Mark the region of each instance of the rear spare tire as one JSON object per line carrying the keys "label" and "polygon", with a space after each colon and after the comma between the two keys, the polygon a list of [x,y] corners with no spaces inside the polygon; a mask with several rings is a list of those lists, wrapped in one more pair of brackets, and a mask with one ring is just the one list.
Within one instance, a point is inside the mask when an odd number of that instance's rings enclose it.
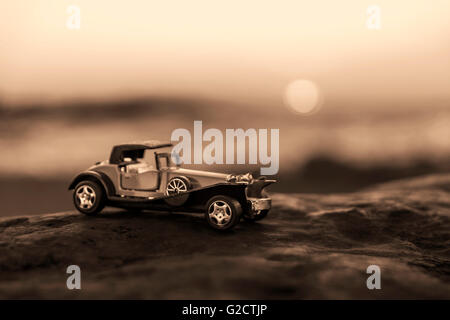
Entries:
{"label": "rear spare tire", "polygon": [[180,176],[178,176],[170,179],[167,184],[165,192],[165,195],[170,197],[165,198],[164,201],[169,205],[175,207],[182,206],[186,202],[189,197],[188,191],[193,188],[188,178]]}

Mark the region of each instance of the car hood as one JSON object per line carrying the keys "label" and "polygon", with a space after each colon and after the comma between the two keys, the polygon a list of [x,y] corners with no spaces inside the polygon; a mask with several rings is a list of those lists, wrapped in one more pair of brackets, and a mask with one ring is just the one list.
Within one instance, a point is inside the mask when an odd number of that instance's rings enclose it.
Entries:
{"label": "car hood", "polygon": [[171,173],[175,173],[178,175],[182,175],[188,177],[202,177],[211,179],[216,180],[219,182],[225,182],[228,175],[228,174],[214,172],[198,170],[189,169],[174,167],[175,168],[170,168]]}

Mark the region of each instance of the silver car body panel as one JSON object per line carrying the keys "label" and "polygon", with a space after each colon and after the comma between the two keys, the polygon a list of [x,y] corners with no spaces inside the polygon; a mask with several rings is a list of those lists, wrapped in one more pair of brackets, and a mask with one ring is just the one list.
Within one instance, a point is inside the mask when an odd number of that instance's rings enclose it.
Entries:
{"label": "silver car body panel", "polygon": [[[147,151],[145,159],[141,158],[137,161],[130,161],[120,156],[118,148],[114,148],[111,158],[115,159],[113,164],[108,159],[98,163],[76,177],[69,188],[74,188],[79,179],[90,175],[99,179],[107,191],[108,199],[116,201],[120,199],[134,201],[150,201],[173,197],[166,195],[167,184],[172,178],[179,177],[185,178],[191,183],[191,188],[187,193],[201,192],[206,189],[223,186],[227,188],[243,184],[247,186],[242,196],[254,211],[270,209],[271,199],[261,194],[262,189],[276,180],[246,179],[252,175],[230,175],[222,173],[188,169],[172,165],[169,153],[165,152],[159,152],[158,146],[145,144]],[[141,145],[132,145],[133,148],[140,148]],[[238,176],[247,176],[239,181]]]}

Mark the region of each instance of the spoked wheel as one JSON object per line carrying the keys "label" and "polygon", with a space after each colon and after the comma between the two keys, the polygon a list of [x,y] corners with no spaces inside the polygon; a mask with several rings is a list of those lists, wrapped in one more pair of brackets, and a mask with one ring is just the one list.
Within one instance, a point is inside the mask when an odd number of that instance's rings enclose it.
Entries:
{"label": "spoked wheel", "polygon": [[168,204],[172,206],[180,206],[184,204],[187,200],[189,196],[189,194],[180,195],[183,193],[187,192],[191,187],[190,181],[184,177],[175,177],[168,181],[165,192],[166,196],[171,196],[173,197],[166,198],[165,201]]}
{"label": "spoked wheel", "polygon": [[269,211],[270,210],[259,210],[255,212],[254,211],[253,215],[249,214],[244,214],[243,219],[244,217],[244,220],[252,222],[259,221],[265,218],[267,215]]}
{"label": "spoked wheel", "polygon": [[84,214],[91,215],[95,214],[99,212],[103,209],[105,204],[104,193],[103,189],[96,182],[90,181],[83,181],[78,183],[74,191],[73,196],[74,204],[77,210]]}
{"label": "spoked wheel", "polygon": [[175,177],[170,180],[167,185],[166,190],[166,195],[175,195],[179,193],[188,191],[189,187],[189,183],[186,178],[180,177]]}
{"label": "spoked wheel", "polygon": [[210,226],[216,229],[223,230],[227,230],[232,228],[239,222],[242,212],[242,208],[239,202],[235,199],[225,196],[215,196],[208,201],[206,208],[205,216]]}

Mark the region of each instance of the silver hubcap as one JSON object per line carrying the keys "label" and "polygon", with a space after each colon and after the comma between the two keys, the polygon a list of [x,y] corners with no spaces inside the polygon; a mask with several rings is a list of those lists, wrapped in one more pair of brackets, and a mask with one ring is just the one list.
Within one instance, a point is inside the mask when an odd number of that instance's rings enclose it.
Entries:
{"label": "silver hubcap", "polygon": [[187,190],[187,186],[185,182],[181,179],[177,178],[171,179],[167,186],[166,191],[167,195],[177,194],[181,192],[186,192]]}
{"label": "silver hubcap", "polygon": [[208,211],[209,216],[211,221],[217,225],[219,226],[223,226],[227,224],[230,220],[231,219],[232,211],[230,207],[226,202],[222,201],[219,200],[214,202],[209,206]]}
{"label": "silver hubcap", "polygon": [[76,197],[79,204],[80,208],[87,209],[88,209],[92,208],[95,202],[96,196],[94,189],[90,186],[86,185],[82,185],[77,189],[76,193]]}

